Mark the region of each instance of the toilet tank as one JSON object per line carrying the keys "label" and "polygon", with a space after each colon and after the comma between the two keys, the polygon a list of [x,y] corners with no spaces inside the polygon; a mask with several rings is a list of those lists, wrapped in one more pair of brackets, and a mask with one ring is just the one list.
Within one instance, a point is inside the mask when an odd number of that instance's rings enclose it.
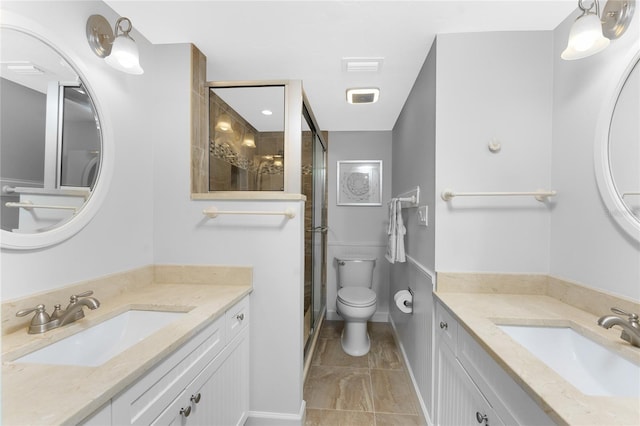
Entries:
{"label": "toilet tank", "polygon": [[338,273],[338,288],[351,286],[372,288],[373,272],[376,262],[376,258],[336,258]]}

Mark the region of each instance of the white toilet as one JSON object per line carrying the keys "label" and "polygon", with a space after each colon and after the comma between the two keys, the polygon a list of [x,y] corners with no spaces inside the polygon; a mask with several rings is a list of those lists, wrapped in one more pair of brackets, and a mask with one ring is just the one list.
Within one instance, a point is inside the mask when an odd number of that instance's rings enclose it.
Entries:
{"label": "white toilet", "polygon": [[370,341],[367,329],[367,323],[376,311],[376,294],[372,289],[373,272],[376,262],[376,258],[360,258],[356,259],[336,258],[338,269],[338,289],[336,305],[338,314],[343,318],[345,323],[341,338],[341,342],[344,352],[352,356],[364,356],[370,351]]}

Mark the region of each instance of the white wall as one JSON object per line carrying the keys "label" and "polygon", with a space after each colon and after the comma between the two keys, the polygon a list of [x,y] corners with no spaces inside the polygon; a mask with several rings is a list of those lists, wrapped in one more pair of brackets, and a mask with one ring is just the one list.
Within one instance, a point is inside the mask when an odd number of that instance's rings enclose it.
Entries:
{"label": "white wall", "polygon": [[87,18],[93,14],[103,14],[112,24],[118,18],[104,3],[96,1],[76,2],[21,2],[3,1],[1,5],[3,12],[3,22],[16,22],[47,39],[71,58],[97,97],[99,111],[108,127],[106,149],[112,150],[115,167],[102,207],[90,223],[75,236],[53,247],[37,250],[19,251],[1,250],[2,301],[56,288],[73,283],[150,264],[153,259],[152,234],[152,192],[153,182],[152,163],[153,139],[151,130],[154,125],[150,112],[153,100],[148,91],[153,70],[149,62],[151,46],[141,35],[133,33],[141,52],[141,62],[148,72],[141,76],[128,75],[110,68],[91,51],[84,34]]}
{"label": "white wall", "polygon": [[[198,202],[190,200],[189,172],[190,168],[190,67],[189,46],[152,46],[139,34],[133,34],[140,49],[145,75],[139,76],[127,75],[112,69],[92,53],[84,36],[87,17],[98,12],[114,23],[117,16],[101,2],[3,2],[1,8],[25,15],[37,30],[70,53],[96,94],[99,106],[106,117],[104,124],[111,136],[104,142],[114,151],[113,174],[102,208],[83,230],[63,243],[42,250],[20,251],[2,250],[2,301],[153,263],[188,264],[248,265],[254,268],[254,292],[252,296],[251,369],[251,409],[259,418],[261,412],[292,417],[300,416],[302,400],[302,208],[303,202]],[[224,217],[211,221],[204,218],[201,210],[211,204],[234,210],[295,209],[297,217],[289,221],[278,217]],[[273,393],[273,383],[278,383],[282,389]]]}
{"label": "white wall", "polygon": [[594,173],[594,144],[604,143],[596,136],[596,125],[602,113],[632,56],[640,50],[640,13],[636,10],[632,25],[620,39],[612,41],[609,47],[596,55],[576,61],[562,61],[559,54],[565,47],[573,16],[568,18],[554,31],[553,64],[554,91],[553,106],[553,157],[552,179],[554,186],[560,193],[557,207],[552,211],[550,273],[555,276],[637,300],[640,300],[640,242],[632,240],[617,224],[612,213],[608,212],[600,196]]}
{"label": "white wall", "polygon": [[[551,153],[552,137],[551,129],[552,89],[552,32],[499,32],[498,33],[448,34],[438,36],[437,76],[436,167],[436,191],[438,195],[447,187],[459,192],[491,191],[531,191],[550,188]],[[447,203],[439,198],[436,202],[437,227],[435,271],[547,273],[549,264],[549,233],[551,205],[541,203],[530,197],[484,198],[457,198]],[[488,150],[488,143],[494,138],[501,142],[503,148],[495,155]],[[557,203],[565,202],[561,193]]]}
{"label": "white wall", "polygon": [[[154,264],[206,264],[253,266],[253,291],[252,296],[250,378],[251,384],[250,407],[254,417],[268,416],[298,415],[301,409],[302,397],[302,342],[303,213],[304,202],[298,201],[191,201],[190,196],[190,45],[158,45],[154,47],[158,64],[157,87],[162,87],[161,97],[157,97],[154,114],[158,128],[154,135],[154,183],[153,187],[154,219]],[[222,216],[210,220],[201,213],[208,206],[215,206],[221,210],[294,210],[297,216],[291,220],[278,216]],[[209,71],[209,80],[215,81],[215,69]],[[278,384],[278,392],[273,392],[274,384]]]}
{"label": "white wall", "polygon": [[[388,210],[387,203],[392,196],[391,189],[392,164],[391,157],[391,132],[329,132],[328,164],[328,225],[327,276],[327,319],[340,319],[336,312],[337,278],[337,265],[334,258],[342,256],[356,257],[358,256],[375,257],[377,260],[374,272],[373,288],[377,295],[377,310],[373,320],[387,322],[388,316],[389,263],[384,257],[387,240],[386,230],[388,222]],[[382,160],[383,181],[382,190],[382,205],[361,207],[353,206],[338,206],[336,198],[337,178],[337,160]],[[366,105],[357,105],[355,107],[366,107]]]}

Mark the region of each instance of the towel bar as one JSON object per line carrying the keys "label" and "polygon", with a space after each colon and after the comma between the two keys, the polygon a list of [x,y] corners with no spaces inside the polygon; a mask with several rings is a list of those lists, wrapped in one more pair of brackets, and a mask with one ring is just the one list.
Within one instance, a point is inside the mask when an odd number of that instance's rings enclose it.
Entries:
{"label": "towel bar", "polygon": [[215,207],[211,207],[203,210],[203,214],[211,218],[215,218],[219,215],[229,214],[238,215],[282,215],[290,219],[295,218],[295,212],[291,209],[287,209],[284,211],[220,211]]}
{"label": "towel bar", "polygon": [[445,201],[450,201],[452,198],[462,196],[534,196],[536,200],[542,202],[546,201],[549,197],[557,195],[557,192],[553,190],[549,191],[541,190],[530,192],[455,192],[450,189],[445,189],[441,194],[441,198]]}

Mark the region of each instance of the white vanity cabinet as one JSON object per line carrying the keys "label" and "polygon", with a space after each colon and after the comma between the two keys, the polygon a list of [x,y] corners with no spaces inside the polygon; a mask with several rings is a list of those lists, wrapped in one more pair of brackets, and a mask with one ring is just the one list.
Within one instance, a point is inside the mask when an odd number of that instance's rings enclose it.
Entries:
{"label": "white vanity cabinet", "polygon": [[440,302],[436,302],[435,313],[436,356],[435,375],[435,414],[436,424],[442,426],[453,425],[457,426],[470,425],[551,425],[555,424],[544,412],[524,391],[491,357],[457,321],[454,317]]}
{"label": "white vanity cabinet", "polygon": [[435,403],[436,424],[443,426],[459,426],[483,424],[488,425],[503,425],[503,423],[484,396],[469,376],[457,358],[457,345],[459,329],[458,324],[450,314],[440,303],[436,303],[435,315],[436,357],[436,365],[435,378],[436,382]]}
{"label": "white vanity cabinet", "polygon": [[[166,358],[162,360],[137,381],[111,400],[111,425],[126,425],[225,425],[242,425],[247,418],[249,407],[249,326],[250,305],[248,296],[226,311],[224,316],[220,317]],[[95,414],[84,424],[95,424]]]}

